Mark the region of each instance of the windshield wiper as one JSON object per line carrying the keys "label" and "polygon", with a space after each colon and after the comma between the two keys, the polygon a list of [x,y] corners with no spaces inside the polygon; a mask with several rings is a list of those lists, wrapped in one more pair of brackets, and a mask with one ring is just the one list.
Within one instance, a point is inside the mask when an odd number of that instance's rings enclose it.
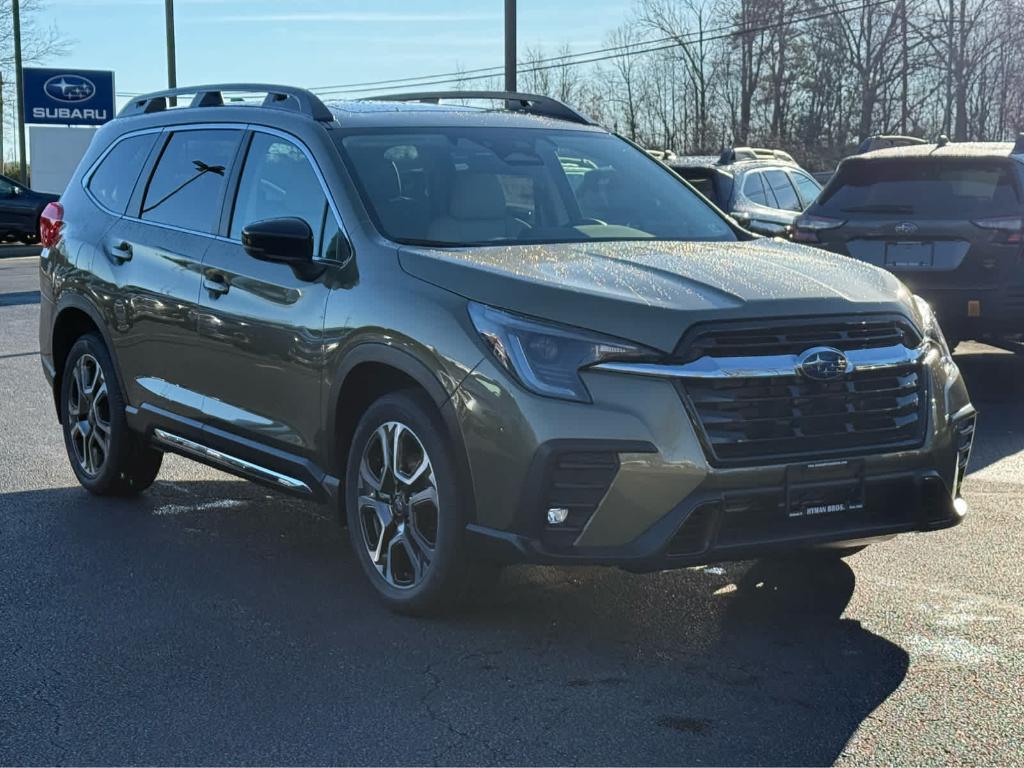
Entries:
{"label": "windshield wiper", "polygon": [[914,212],[914,208],[908,205],[890,204],[867,204],[863,205],[845,207],[840,210],[844,212],[886,213],[911,214]]}

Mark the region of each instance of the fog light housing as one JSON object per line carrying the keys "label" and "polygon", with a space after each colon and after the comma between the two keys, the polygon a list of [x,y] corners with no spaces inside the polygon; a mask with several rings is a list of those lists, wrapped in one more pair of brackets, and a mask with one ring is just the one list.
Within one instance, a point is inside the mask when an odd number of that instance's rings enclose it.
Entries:
{"label": "fog light housing", "polygon": [[561,525],[566,521],[569,515],[569,509],[562,507],[553,507],[548,509],[546,514],[548,525]]}

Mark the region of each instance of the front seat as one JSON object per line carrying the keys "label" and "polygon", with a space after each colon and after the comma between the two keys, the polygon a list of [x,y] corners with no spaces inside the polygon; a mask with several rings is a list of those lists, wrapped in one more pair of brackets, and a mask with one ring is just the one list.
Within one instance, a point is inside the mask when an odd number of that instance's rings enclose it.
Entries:
{"label": "front seat", "polygon": [[448,243],[471,243],[519,237],[524,226],[523,222],[508,216],[503,188],[495,175],[462,171],[455,174],[447,214],[436,219],[430,226],[430,240]]}

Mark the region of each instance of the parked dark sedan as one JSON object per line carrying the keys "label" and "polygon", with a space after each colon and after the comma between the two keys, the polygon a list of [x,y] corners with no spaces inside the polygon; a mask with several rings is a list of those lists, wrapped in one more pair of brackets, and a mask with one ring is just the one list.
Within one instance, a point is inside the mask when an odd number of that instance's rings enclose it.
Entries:
{"label": "parked dark sedan", "polygon": [[28,244],[36,244],[39,239],[39,219],[43,209],[49,203],[59,199],[58,195],[35,191],[5,176],[0,175],[0,241],[21,241]]}
{"label": "parked dark sedan", "polygon": [[795,223],[793,238],[891,270],[913,291],[931,302],[950,340],[1024,333],[1024,133],[1016,143],[940,143],[879,150],[845,159],[816,202]]}

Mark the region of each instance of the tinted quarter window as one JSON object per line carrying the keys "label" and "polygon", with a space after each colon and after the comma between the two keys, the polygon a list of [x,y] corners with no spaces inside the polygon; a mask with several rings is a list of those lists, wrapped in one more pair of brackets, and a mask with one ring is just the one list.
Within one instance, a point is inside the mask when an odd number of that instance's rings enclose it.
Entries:
{"label": "tinted quarter window", "polygon": [[962,219],[1018,215],[1020,211],[1018,191],[1012,165],[1003,162],[967,159],[907,159],[845,163],[819,199],[819,208],[824,211],[842,212],[847,219],[850,214],[917,216]]}
{"label": "tinted quarter window", "polygon": [[780,170],[764,171],[764,180],[770,187],[777,201],[777,207],[786,210],[799,211],[803,208],[796,191],[785,172]]}
{"label": "tinted quarter window", "polygon": [[256,133],[253,137],[242,174],[231,223],[230,237],[240,239],[242,229],[247,225],[260,220],[284,217],[293,217],[305,220],[310,226],[316,243],[320,242],[326,203],[326,197],[318,178],[303,152],[294,143],[268,134]]}
{"label": "tinted quarter window", "polygon": [[224,191],[241,136],[241,130],[181,130],[172,134],[162,153],[148,185],[141,212],[142,219],[173,225],[200,232],[215,233],[218,224]]}
{"label": "tinted quarter window", "polygon": [[158,137],[158,133],[149,133],[123,139],[110,150],[93,173],[88,184],[88,189],[101,205],[118,214],[124,213],[144,163]]}
{"label": "tinted quarter window", "polygon": [[0,178],[0,196],[5,197],[9,197],[14,194],[15,186],[5,178]]}
{"label": "tinted quarter window", "polygon": [[792,177],[797,187],[803,202],[803,207],[809,206],[817,197],[821,190],[820,186],[815,180],[810,177],[800,173],[793,173]]}

